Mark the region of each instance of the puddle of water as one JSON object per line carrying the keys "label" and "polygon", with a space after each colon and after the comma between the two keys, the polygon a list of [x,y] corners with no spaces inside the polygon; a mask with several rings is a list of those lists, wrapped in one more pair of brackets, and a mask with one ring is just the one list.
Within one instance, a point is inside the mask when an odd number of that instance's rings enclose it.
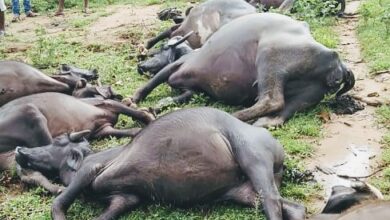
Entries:
{"label": "puddle of water", "polygon": [[[327,197],[331,195],[331,188],[336,185],[351,186],[351,179],[343,178],[348,176],[353,177],[360,177],[369,175],[371,170],[370,167],[370,159],[374,153],[368,145],[360,146],[350,145],[347,149],[345,157],[340,160],[328,165],[320,164],[317,165],[323,168],[326,167],[331,169],[335,173],[331,174],[325,174],[320,171],[316,171],[314,175],[316,180],[323,184],[325,188],[325,192]],[[359,178],[363,181],[364,179]]]}

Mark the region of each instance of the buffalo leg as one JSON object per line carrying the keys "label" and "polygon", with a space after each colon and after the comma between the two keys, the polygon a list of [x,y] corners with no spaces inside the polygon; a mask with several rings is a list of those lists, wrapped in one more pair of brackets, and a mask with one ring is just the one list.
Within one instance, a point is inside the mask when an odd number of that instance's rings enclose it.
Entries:
{"label": "buffalo leg", "polygon": [[150,49],[151,48],[160,41],[167,38],[170,38],[172,33],[177,29],[179,28],[181,24],[176,24],[178,25],[175,25],[166,30],[155,37],[149,40],[146,45],[146,49]]}
{"label": "buffalo leg", "polygon": [[[280,110],[284,106],[283,83],[281,79],[267,71],[266,72],[265,76],[260,76],[258,79],[258,91],[259,89],[258,101],[252,106],[248,108],[234,113],[233,115],[239,119],[243,121],[247,121],[252,120],[261,116]],[[259,70],[260,74],[261,73],[266,71]]]}
{"label": "buffalo leg", "polygon": [[260,200],[259,196],[255,191],[253,188],[252,183],[248,181],[240,185],[229,190],[227,193],[223,195],[222,200],[230,200],[243,205],[247,206],[254,207],[258,205]]}
{"label": "buffalo leg", "polygon": [[43,145],[52,143],[52,137],[47,124],[47,120],[46,118],[39,110],[36,106],[30,106],[32,107],[31,111],[32,110],[31,114],[35,116],[34,117],[29,119],[32,126],[31,128],[35,134],[35,138],[30,139],[30,141],[29,145],[32,146],[43,146]]}
{"label": "buffalo leg", "polygon": [[290,118],[297,112],[302,111],[319,103],[323,99],[326,89],[319,85],[315,84],[310,84],[310,86],[305,88],[300,89],[303,90],[297,94],[300,94],[287,99],[286,103],[283,109],[273,117],[263,117],[258,120],[252,125],[262,127],[279,125],[283,124],[286,120]]}
{"label": "buffalo leg", "polygon": [[148,83],[136,91],[132,98],[133,102],[138,103],[142,100],[155,88],[159,85],[167,81],[170,76],[177,70],[181,64],[182,63],[177,61],[171,64],[170,64],[165,67],[159,72],[153,78],[147,82]]}
{"label": "buffalo leg", "polygon": [[103,108],[115,113],[119,114],[123,114],[129,116],[146,124],[147,124],[154,120],[155,118],[153,114],[144,110],[140,110],[132,108],[127,106],[122,103],[112,100],[104,100],[101,105],[98,106],[102,108]]}
{"label": "buffalo leg", "polygon": [[240,146],[231,146],[235,149],[237,161],[243,171],[249,179],[256,193],[260,196],[260,200],[263,205],[264,211],[267,219],[271,220],[278,219],[282,219],[282,210],[281,197],[278,191],[277,186],[275,182],[274,175],[274,161],[269,158],[274,158],[273,154],[268,151],[261,151],[257,150],[257,144],[249,142],[244,143]]}
{"label": "buffalo leg", "polygon": [[109,111],[115,114],[123,114],[129,116],[146,124],[147,124],[155,119],[154,114],[144,110],[139,110],[128,106],[120,102],[119,102],[112,100],[105,100],[101,98],[83,98],[85,99],[80,99],[84,102]]}
{"label": "buffalo leg", "polygon": [[192,97],[194,93],[193,91],[189,90],[185,90],[183,93],[178,96],[174,97],[173,96],[173,101],[176,103],[184,103],[190,100]]}
{"label": "buffalo leg", "polygon": [[87,166],[78,171],[73,180],[67,188],[58,196],[54,199],[52,206],[52,218],[55,220],[66,220],[65,214],[67,210],[84,188],[91,184],[91,183],[96,177],[97,173],[101,170],[102,166],[100,164],[96,164],[93,166]]}
{"label": "buffalo leg", "polygon": [[139,203],[139,199],[137,196],[131,195],[115,195],[111,198],[110,202],[109,207],[105,210],[103,214],[98,217],[97,220],[102,220],[115,219],[119,217],[119,215],[135,206]]}
{"label": "buffalo leg", "polygon": [[18,174],[21,179],[22,182],[29,184],[40,186],[47,190],[51,193],[55,195],[56,195],[62,192],[64,188],[63,186],[60,186],[52,183],[43,175],[40,172],[27,170],[22,168],[18,168]]}
{"label": "buffalo leg", "polygon": [[[251,182],[248,181],[228,191],[222,198],[222,200],[229,200],[237,203],[242,205],[257,208],[261,205],[259,196],[254,189]],[[282,198],[282,205],[283,219],[296,220],[300,220],[305,219],[305,207]]]}
{"label": "buffalo leg", "polygon": [[103,138],[109,136],[113,136],[119,138],[125,137],[129,137],[133,138],[138,134],[141,129],[141,128],[120,129],[117,129],[110,126],[107,126],[104,128],[95,135],[95,137],[99,138]]}

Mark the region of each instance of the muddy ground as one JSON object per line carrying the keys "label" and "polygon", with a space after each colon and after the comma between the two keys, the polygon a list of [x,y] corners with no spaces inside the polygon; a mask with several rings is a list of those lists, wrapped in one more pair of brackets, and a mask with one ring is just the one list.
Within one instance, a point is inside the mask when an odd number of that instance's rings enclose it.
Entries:
{"label": "muddy ground", "polygon": [[[390,79],[381,80],[382,76],[372,77],[366,64],[361,54],[361,50],[356,32],[358,23],[359,16],[357,13],[361,1],[352,1],[347,3],[346,12],[346,17],[340,21],[335,31],[339,34],[340,43],[337,48],[347,65],[353,72],[356,79],[356,83],[354,89],[349,93],[365,102],[365,109],[354,114],[350,115],[338,115],[332,114],[329,121],[323,127],[323,137],[315,147],[315,154],[308,162],[307,168],[312,169],[318,169],[315,173],[315,178],[323,185],[328,196],[333,185],[350,185],[350,180],[354,177],[367,177],[378,169],[381,152],[382,138],[386,131],[385,129],[380,127],[376,121],[375,110],[374,103],[388,103],[390,96]],[[368,178],[357,178],[361,180],[365,180]],[[330,174],[327,169],[331,169]],[[317,205],[321,206],[321,202]]]}

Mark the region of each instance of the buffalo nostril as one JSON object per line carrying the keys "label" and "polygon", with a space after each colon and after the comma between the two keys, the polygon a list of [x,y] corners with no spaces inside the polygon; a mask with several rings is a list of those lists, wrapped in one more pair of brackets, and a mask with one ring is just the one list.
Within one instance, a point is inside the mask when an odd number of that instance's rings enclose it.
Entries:
{"label": "buffalo nostril", "polygon": [[145,73],[145,70],[143,66],[142,65],[138,65],[138,73],[142,75]]}

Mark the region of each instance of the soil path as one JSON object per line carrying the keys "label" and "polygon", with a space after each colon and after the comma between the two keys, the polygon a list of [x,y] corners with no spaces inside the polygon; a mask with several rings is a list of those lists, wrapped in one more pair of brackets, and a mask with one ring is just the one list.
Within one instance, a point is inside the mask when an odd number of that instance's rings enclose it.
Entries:
{"label": "soil path", "polygon": [[[161,5],[142,6],[134,6],[130,4],[128,5],[112,5],[88,15],[83,14],[79,11],[66,11],[66,15],[57,17],[50,15],[43,15],[33,18],[25,18],[23,15],[21,21],[16,23],[11,23],[9,18],[7,21],[7,32],[16,37],[18,42],[12,42],[12,47],[16,47],[19,45],[28,45],[35,42],[38,39],[35,30],[41,27],[45,29],[46,35],[54,36],[65,33],[67,31],[74,33],[80,33],[80,36],[70,38],[73,40],[81,39],[83,42],[114,43],[125,41],[127,40],[120,37],[121,33],[127,31],[137,28],[137,31],[145,32],[157,22],[157,13],[160,9]],[[77,20],[90,19],[100,14],[106,14],[94,20],[85,28],[78,28],[72,27],[71,22]]]}
{"label": "soil path", "polygon": [[107,10],[113,14],[106,17],[101,17],[93,24],[88,28],[87,33],[85,37],[87,42],[91,41],[98,42],[125,42],[129,40],[122,38],[120,36],[122,32],[131,30],[132,29],[136,29],[140,32],[147,33],[149,30],[158,20],[156,15],[160,8],[160,5],[143,6],[143,7],[127,5],[126,6],[120,5],[122,6],[113,7]]}
{"label": "soil path", "polygon": [[[334,174],[326,174],[318,169],[314,173],[316,180],[323,185],[328,198],[333,185],[350,185],[350,181],[337,175],[360,176],[365,176],[371,174],[377,166],[376,161],[380,158],[381,148],[380,142],[385,131],[384,129],[379,128],[375,120],[375,107],[366,106],[364,110],[358,112],[352,115],[332,115],[331,120],[324,125],[323,131],[324,137],[315,148],[315,153],[308,165],[309,170],[319,167],[325,170],[330,167]],[[356,31],[358,23],[358,10],[360,1],[347,2],[346,13],[352,15],[341,20],[335,31],[340,35],[340,45],[338,45],[338,49],[346,64],[354,73],[356,80],[355,88],[350,93],[355,96],[362,97],[367,100],[374,102],[390,96],[389,91],[385,90],[390,87],[390,82],[370,77],[368,68],[362,57],[358,40],[356,35]],[[315,204],[315,209],[321,209],[325,201]],[[380,97],[368,97],[368,94],[375,94]]]}

